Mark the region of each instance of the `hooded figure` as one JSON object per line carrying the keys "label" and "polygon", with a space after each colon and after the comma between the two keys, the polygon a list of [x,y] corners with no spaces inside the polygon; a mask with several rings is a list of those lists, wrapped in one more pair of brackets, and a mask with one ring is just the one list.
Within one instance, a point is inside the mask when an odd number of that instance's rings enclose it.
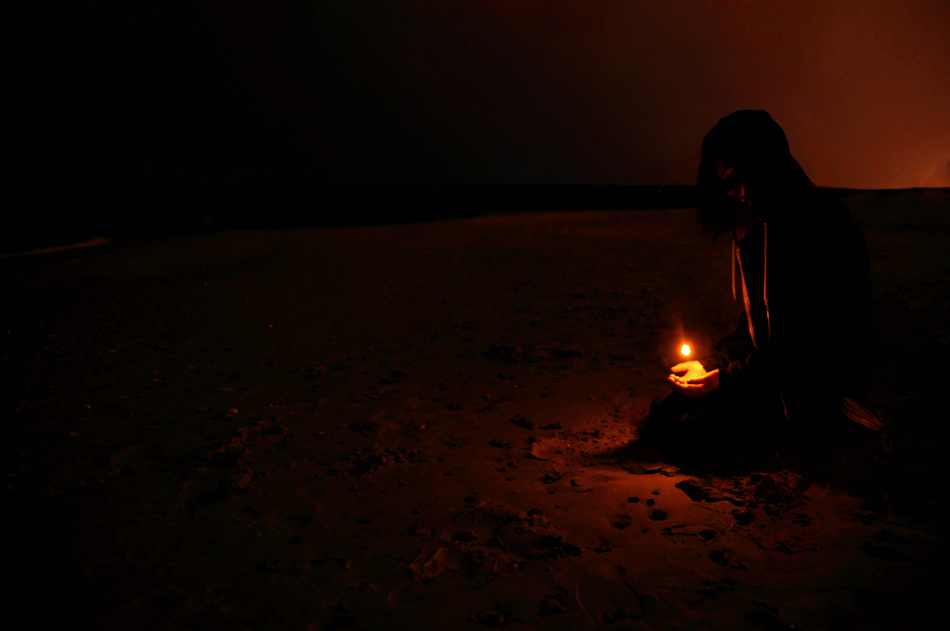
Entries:
{"label": "hooded figure", "polygon": [[703,408],[716,408],[717,415],[728,414],[735,401],[754,402],[766,413],[775,412],[795,425],[821,423],[842,415],[873,429],[880,429],[880,422],[862,406],[868,395],[873,377],[873,335],[868,254],[863,234],[842,200],[814,185],[791,155],[783,129],[764,111],[742,110],[722,118],[704,138],[698,184],[700,198],[697,219],[706,235],[731,235],[733,242],[733,295],[737,269],[744,307],[736,331],[718,343],[712,355],[697,362],[688,362],[672,367],[671,390],[654,401],[650,418],[661,422]]}

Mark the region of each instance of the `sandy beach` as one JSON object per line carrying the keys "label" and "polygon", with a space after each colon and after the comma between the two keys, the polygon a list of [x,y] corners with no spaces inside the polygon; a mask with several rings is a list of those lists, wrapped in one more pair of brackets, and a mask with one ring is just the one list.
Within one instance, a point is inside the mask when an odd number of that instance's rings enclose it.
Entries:
{"label": "sandy beach", "polygon": [[865,233],[871,257],[878,359],[870,405],[886,423],[884,432],[847,431],[834,440],[792,445],[754,442],[683,459],[642,445],[637,430],[685,340],[699,356],[734,327],[741,307],[729,290],[729,242],[703,242],[689,210],[508,214],[426,224],[302,230],[241,230],[108,245],[0,261],[3,323],[5,506],[14,527],[7,553],[19,586],[8,592],[43,627],[45,619],[79,628],[126,629],[713,629],[916,629],[943,610],[936,579],[946,474],[942,466],[947,368],[934,365],[950,350],[950,193],[943,191],[853,194],[845,199]]}

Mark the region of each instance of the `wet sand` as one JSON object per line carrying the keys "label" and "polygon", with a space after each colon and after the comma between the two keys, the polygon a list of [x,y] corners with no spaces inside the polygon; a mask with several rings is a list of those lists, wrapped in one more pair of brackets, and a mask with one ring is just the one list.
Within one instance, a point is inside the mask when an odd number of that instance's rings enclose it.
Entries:
{"label": "wet sand", "polygon": [[315,230],[253,230],[179,237],[2,260],[3,321],[5,503],[14,527],[7,554],[19,585],[10,595],[38,619],[55,618],[80,628],[363,629],[865,629],[916,628],[942,607],[936,594],[937,514],[943,508],[942,428],[945,368],[917,375],[950,347],[950,193],[857,194],[846,199],[868,238],[875,294],[880,364],[870,404],[885,419],[885,432],[845,431],[800,445],[757,440],[689,458],[644,447],[636,430],[684,340],[700,353],[733,327],[741,308],[729,289],[729,245],[702,242],[688,210],[503,215],[431,224]]}

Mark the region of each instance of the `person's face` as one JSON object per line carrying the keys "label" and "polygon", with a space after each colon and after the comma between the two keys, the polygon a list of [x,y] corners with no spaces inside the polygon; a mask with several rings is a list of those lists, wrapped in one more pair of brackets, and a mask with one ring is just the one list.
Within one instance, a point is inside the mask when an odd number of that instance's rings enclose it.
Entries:
{"label": "person's face", "polygon": [[722,161],[717,161],[717,175],[725,186],[726,194],[735,199],[736,203],[736,222],[734,228],[734,235],[737,241],[741,241],[749,230],[759,218],[753,209],[753,204],[746,191],[744,184],[737,179],[735,167],[728,165]]}
{"label": "person's face", "polygon": [[737,180],[735,167],[726,165],[722,160],[717,163],[717,174],[720,180],[725,184],[727,195],[734,197],[740,205],[747,206],[752,206],[751,202],[748,197],[744,184]]}

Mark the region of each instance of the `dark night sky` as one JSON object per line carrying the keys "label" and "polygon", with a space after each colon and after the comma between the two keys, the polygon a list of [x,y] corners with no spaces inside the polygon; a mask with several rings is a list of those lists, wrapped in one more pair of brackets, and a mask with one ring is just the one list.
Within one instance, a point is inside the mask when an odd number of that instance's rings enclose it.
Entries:
{"label": "dark night sky", "polygon": [[587,3],[578,1],[430,0],[272,2],[205,0],[195,3],[99,2],[55,28],[25,29],[13,81],[19,84],[20,180],[35,188],[59,186],[100,190],[116,187],[227,187],[282,183],[537,183],[688,184],[694,180],[701,138],[720,117],[739,108],[766,108],[788,133],[792,150],[816,183],[834,187],[882,188],[950,186],[950,3],[931,1],[846,0],[785,3],[673,1]]}

